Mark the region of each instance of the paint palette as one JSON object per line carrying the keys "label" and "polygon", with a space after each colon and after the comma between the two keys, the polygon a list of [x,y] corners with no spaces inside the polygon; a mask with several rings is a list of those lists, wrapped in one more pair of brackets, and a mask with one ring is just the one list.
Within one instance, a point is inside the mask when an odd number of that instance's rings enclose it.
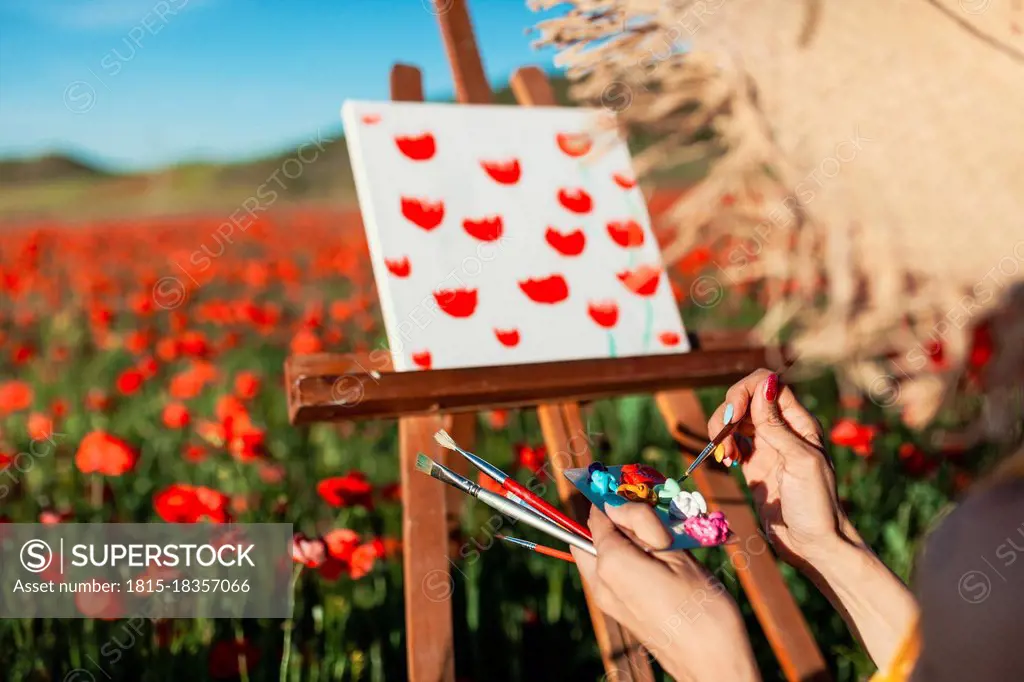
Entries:
{"label": "paint palette", "polygon": [[[712,544],[702,544],[699,540],[688,533],[685,528],[685,520],[671,516],[668,504],[660,504],[652,508],[665,526],[672,534],[674,539],[672,545],[666,550],[684,550],[721,545],[735,541],[735,535],[730,531],[725,541]],[[622,495],[612,492],[599,492],[591,485],[589,471],[585,468],[568,469],[563,473],[583,495],[602,511],[608,506],[621,506],[630,502]],[[607,467],[607,472],[613,476],[617,481],[622,481],[622,465]]]}

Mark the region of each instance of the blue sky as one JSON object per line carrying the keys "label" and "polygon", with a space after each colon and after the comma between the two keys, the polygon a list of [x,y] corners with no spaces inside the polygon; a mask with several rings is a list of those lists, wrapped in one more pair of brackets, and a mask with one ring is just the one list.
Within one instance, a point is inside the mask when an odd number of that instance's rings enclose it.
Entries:
{"label": "blue sky", "polygon": [[[119,170],[138,170],[194,159],[227,160],[258,156],[310,138],[316,131],[340,129],[339,110],[344,98],[386,99],[389,68],[398,60],[423,67],[428,95],[445,95],[453,89],[435,17],[427,11],[428,0],[0,0],[0,157],[67,151]],[[470,0],[470,10],[491,84],[503,84],[513,69],[528,63],[551,69],[553,53],[534,51],[525,32],[544,16],[529,12],[523,0]]]}

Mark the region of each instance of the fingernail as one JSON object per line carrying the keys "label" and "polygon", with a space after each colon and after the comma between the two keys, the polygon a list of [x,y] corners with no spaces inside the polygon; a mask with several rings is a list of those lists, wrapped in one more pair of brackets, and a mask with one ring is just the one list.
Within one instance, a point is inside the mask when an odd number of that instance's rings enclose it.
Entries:
{"label": "fingernail", "polygon": [[731,403],[726,405],[723,417],[723,424],[726,425],[730,424],[734,415],[734,409]]}
{"label": "fingernail", "polygon": [[770,403],[774,403],[778,397],[779,387],[779,379],[778,374],[773,373],[768,376],[765,383],[764,394],[765,399]]}
{"label": "fingernail", "polygon": [[719,443],[716,447],[714,451],[714,456],[717,462],[722,462],[725,454],[725,449],[723,443]]}

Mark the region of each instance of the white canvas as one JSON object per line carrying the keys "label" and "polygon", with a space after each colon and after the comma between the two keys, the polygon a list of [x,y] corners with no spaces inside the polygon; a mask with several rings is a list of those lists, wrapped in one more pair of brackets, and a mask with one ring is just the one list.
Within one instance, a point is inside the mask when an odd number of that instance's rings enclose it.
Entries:
{"label": "white canvas", "polygon": [[349,101],[342,107],[342,117],[395,371],[486,366],[683,352],[690,349],[639,187],[635,186],[628,149],[607,126],[600,128],[601,112],[588,109]]}

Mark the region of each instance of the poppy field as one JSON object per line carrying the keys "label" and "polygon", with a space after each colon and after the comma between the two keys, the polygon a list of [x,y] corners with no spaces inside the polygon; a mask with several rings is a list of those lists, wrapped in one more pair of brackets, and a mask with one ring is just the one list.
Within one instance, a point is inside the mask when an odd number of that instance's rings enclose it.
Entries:
{"label": "poppy field", "polygon": [[[239,229],[226,230],[224,216],[192,216],[72,225],[38,223],[0,227],[0,521],[27,523],[148,522],[163,523],[281,522],[294,524],[294,614],[286,620],[132,620],[120,608],[115,595],[75,601],[86,620],[11,619],[0,622],[0,652],[6,680],[400,680],[406,677],[396,424],[387,420],[292,427],[287,419],[282,370],[287,355],[375,350],[385,344],[367,248],[357,212],[307,209],[260,213]],[[460,537],[454,540],[451,603],[455,615],[457,676],[461,680],[599,680],[602,670],[578,576],[571,565],[496,542],[488,511],[467,503]],[[929,524],[986,463],[984,452],[937,452],[870,401],[841,399],[833,378],[827,375],[794,387],[830,434],[842,499],[855,526],[892,569],[907,579],[917,544]],[[587,438],[605,462],[645,461],[668,473],[681,473],[681,457],[648,397],[630,397],[586,405]],[[545,479],[544,450],[535,416],[528,410],[481,413],[476,451],[524,481]],[[729,289],[715,307],[693,305],[688,294],[695,278],[716,262],[718,248],[706,247],[671,265],[669,274],[686,323],[691,330],[748,326],[758,309],[758,291]],[[786,568],[785,576],[838,680],[861,679],[872,667],[829,604],[810,584]],[[724,555],[715,549],[695,552],[742,603],[765,679],[778,679],[778,667]],[[725,387],[700,392],[706,409],[720,402]],[[594,323],[609,322],[610,311],[594,309]],[[517,528],[515,535],[540,541],[530,530]]]}

